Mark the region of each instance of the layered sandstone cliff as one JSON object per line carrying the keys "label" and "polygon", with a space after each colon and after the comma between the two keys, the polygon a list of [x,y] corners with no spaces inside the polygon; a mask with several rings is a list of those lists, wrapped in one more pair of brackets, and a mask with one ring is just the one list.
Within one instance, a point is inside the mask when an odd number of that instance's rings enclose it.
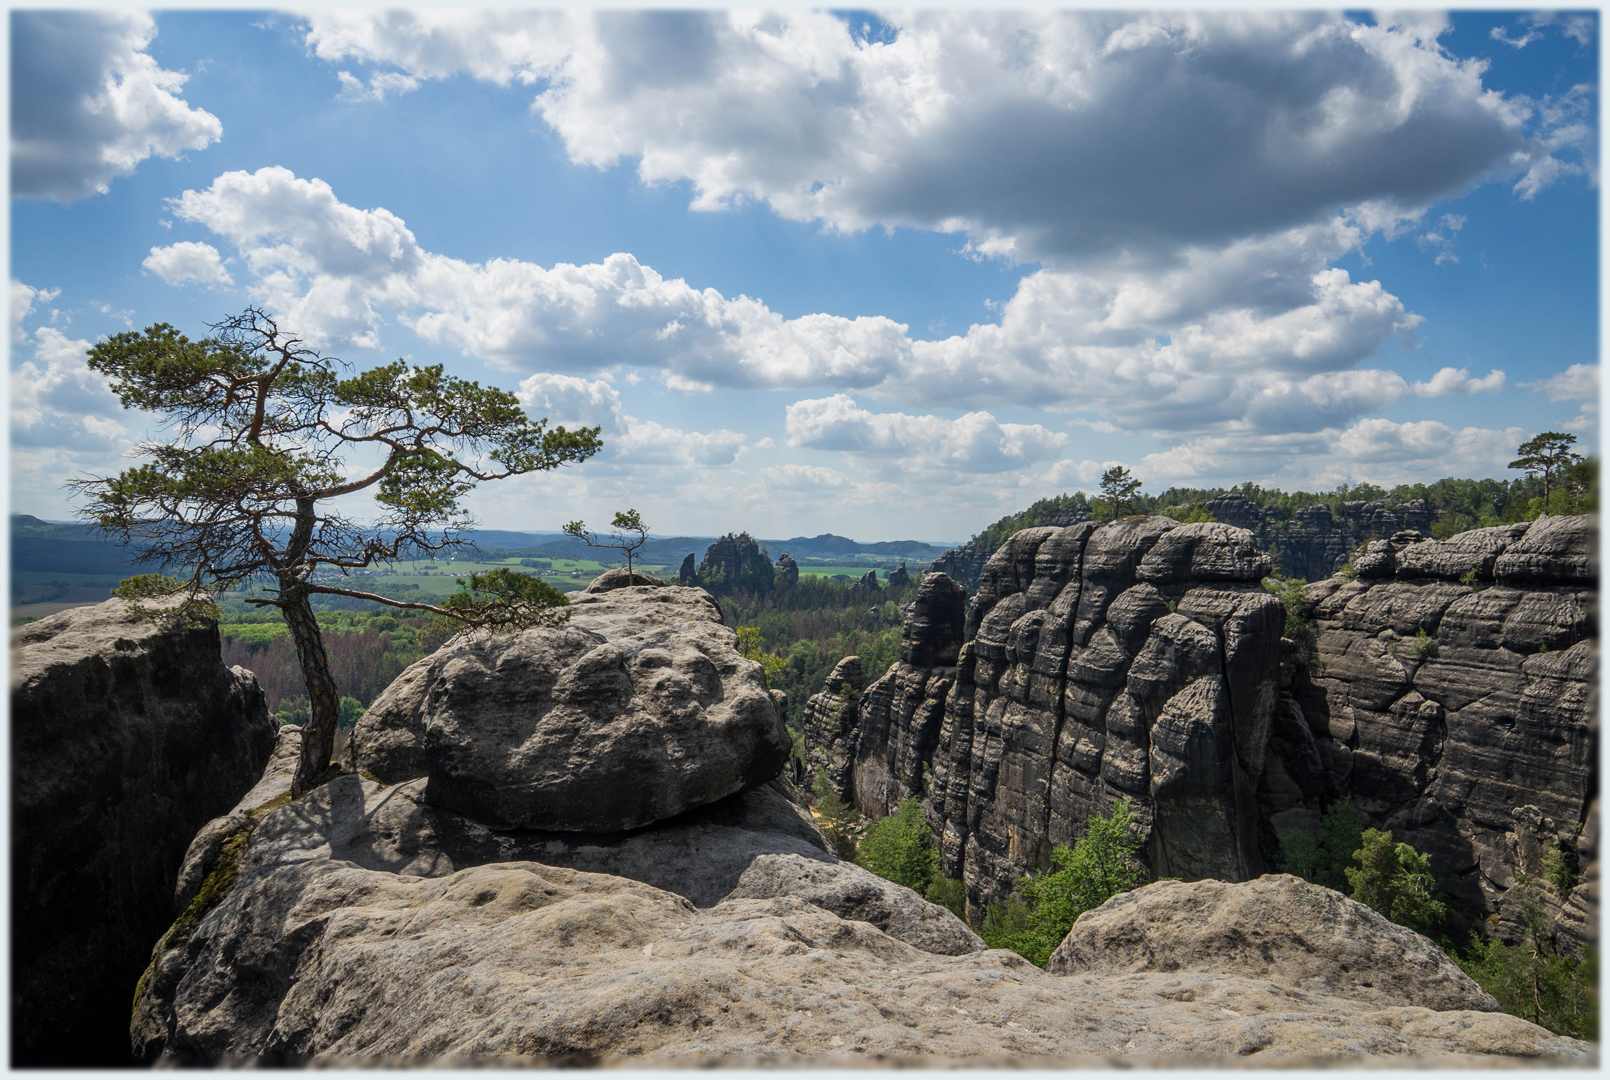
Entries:
{"label": "layered sandstone cliff", "polygon": [[1543,900],[1565,941],[1579,944],[1597,916],[1596,834],[1588,809],[1595,792],[1596,519],[1576,516],[1473,531],[1439,542],[1407,530],[1368,543],[1353,581],[1336,576],[1308,587],[1302,612],[1311,629],[1298,640],[1283,639],[1286,611],[1258,582],[1271,567],[1249,531],[1221,524],[1185,526],[1155,517],[1020,531],[989,559],[962,625],[962,590],[944,575],[928,574],[907,619],[899,664],[836,710],[832,781],[868,815],[881,816],[907,795],[920,795],[942,837],[946,873],[965,878],[971,912],[1005,893],[1020,874],[1047,867],[1051,848],[1080,836],[1089,817],[1128,797],[1147,835],[1147,855],[1157,876],[1243,880],[1273,868],[1281,831],[1317,828],[1324,808],[1343,799],[1431,856],[1439,887],[1454,899],[1455,920],[1471,926],[1496,914],[1508,932],[1519,926],[1502,901],[1519,874],[1538,881],[1544,856],[1556,844],[1584,873],[1566,896],[1543,885]]}
{"label": "layered sandstone cliff", "polygon": [[[695,773],[727,774],[657,728],[635,744],[613,722],[669,705],[679,725],[780,727],[780,718],[719,709],[725,699],[769,700],[747,691],[759,677],[698,591],[624,586],[580,603],[568,628],[462,640],[388,690],[392,702],[356,745],[356,759],[386,771],[343,775],[293,801],[264,797],[289,785],[288,753],[254,791],[240,829],[213,822],[191,849],[216,905],[174,926],[142,981],[130,1034],[142,1055],[168,1065],[813,1064],[1320,1062],[1387,1058],[1494,1064],[1506,1058],[1588,1063],[1593,1048],[1506,1015],[1428,941],[1327,890],[1279,876],[1248,885],[1155,884],[1094,911],[1087,936],[1071,935],[1051,972],[984,945],[953,914],[833,856],[787,782],[776,779],[623,832],[507,826],[505,813],[436,783],[448,765],[461,782],[520,798],[565,783],[556,765],[574,759],[584,773],[612,774],[614,757],[639,766],[642,788],[704,790]],[[964,661],[958,590],[931,576],[902,659],[908,675]],[[1138,562],[1167,589],[1180,574],[1232,573],[1242,553],[1213,527],[1151,544],[1167,557]],[[921,750],[893,729],[880,760],[896,771]],[[523,747],[523,781],[488,744]],[[753,779],[763,781],[777,759],[757,744]],[[622,805],[667,805],[622,783]],[[578,658],[570,646],[578,633],[602,639]],[[619,692],[619,708],[599,711],[600,691]],[[1313,933],[1313,912],[1323,912],[1333,932]]]}

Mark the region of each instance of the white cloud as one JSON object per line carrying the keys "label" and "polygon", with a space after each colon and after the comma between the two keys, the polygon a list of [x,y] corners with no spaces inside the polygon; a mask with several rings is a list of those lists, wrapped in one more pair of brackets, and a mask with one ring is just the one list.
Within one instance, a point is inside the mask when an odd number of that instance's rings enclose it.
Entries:
{"label": "white cloud", "polygon": [[91,343],[82,339],[71,339],[55,327],[39,327],[33,334],[33,360],[22,363],[11,371],[10,418],[13,445],[23,447],[66,447],[78,452],[120,450],[129,433],[118,421],[122,413],[121,405],[109,389],[104,377],[90,369],[85,362]]}
{"label": "white cloud", "polygon": [[26,332],[22,326],[23,320],[31,314],[36,303],[48,303],[60,295],[60,289],[39,289],[13,279],[10,283],[10,296],[11,330],[13,340],[20,341],[26,339]]}
{"label": "white cloud", "polygon": [[417,78],[394,72],[380,72],[371,76],[367,85],[349,72],[343,70],[336,73],[342,88],[339,96],[344,100],[356,102],[384,100],[387,95],[401,95],[417,89],[420,84]]}
{"label": "white cloud", "polygon": [[799,492],[839,491],[852,484],[849,478],[839,471],[824,467],[793,464],[762,469],[757,475],[757,479],[771,488]]}
{"label": "white cloud", "polygon": [[1599,367],[1595,364],[1574,364],[1563,371],[1542,380],[1522,383],[1520,385],[1545,394],[1550,402],[1567,401],[1596,401],[1599,396]]}
{"label": "white cloud", "polygon": [[1556,29],[1562,36],[1575,40],[1581,47],[1591,44],[1596,21],[1592,16],[1551,12],[1535,12],[1516,19],[1516,25],[1524,29],[1512,37],[1505,27],[1494,27],[1488,32],[1491,39],[1512,46],[1518,50],[1545,37],[1544,28]]}
{"label": "white cloud", "polygon": [[153,247],[141,265],[172,286],[192,282],[204,285],[233,285],[233,279],[224,266],[217,249],[206,243],[184,241],[163,247]]}
{"label": "white cloud", "polygon": [[1456,428],[1435,420],[1398,422],[1382,419],[1363,419],[1346,428],[1251,436],[1217,435],[1188,440],[1166,450],[1145,456],[1137,472],[1151,484],[1217,482],[1263,476],[1263,482],[1288,489],[1327,490],[1341,483],[1371,482],[1387,487],[1445,476],[1502,476],[1517,444],[1526,437],[1522,429]]}
{"label": "white cloud", "polygon": [[522,381],[517,396],[525,409],[535,417],[548,419],[551,426],[600,426],[605,447],[600,460],[629,466],[666,465],[713,467],[731,464],[745,448],[746,436],[723,428],[709,432],[690,432],[635,418],[624,411],[618,392],[609,382],[541,372]]}
{"label": "white cloud", "polygon": [[140,162],[154,155],[173,158],[188,150],[200,150],[222,137],[222,123],[212,114],[190,106],[177,95],[189,76],[160,68],[147,50],[157,31],[153,19],[143,12],[110,10],[101,12],[21,11],[11,13],[12,100],[11,141],[12,195],[66,202],[108,191],[113,178],[131,174]]}
{"label": "white cloud", "polygon": [[1560,172],[1548,160],[1570,148],[1538,139],[1531,108],[1482,87],[1485,61],[1454,59],[1438,43],[1445,17],[1395,16],[1371,27],[1322,13],[927,12],[885,16],[895,33],[864,40],[850,21],[823,12],[327,13],[310,15],[306,40],[316,55],[332,63],[355,59],[424,80],[462,74],[501,85],[547,83],[533,104],[576,162],[605,168],[632,158],[644,182],[690,181],[700,210],[760,199],[784,216],[849,230],[881,225],[966,232],[973,251],[1044,260],[1205,245],[1326,220],[1339,210],[1369,204],[1387,217],[1415,217],[1430,203],[1491,175],[1529,173],[1539,185]]}
{"label": "white cloud", "polygon": [[1443,367],[1428,381],[1414,383],[1412,389],[1417,396],[1429,398],[1496,392],[1506,385],[1506,373],[1496,368],[1481,378],[1471,378],[1468,369],[1462,368]]}
{"label": "white cloud", "polygon": [[874,414],[859,408],[851,397],[843,394],[823,399],[803,400],[789,406],[785,414],[790,446],[905,459],[920,459],[921,465],[972,472],[1002,472],[1055,456],[1067,440],[1067,435],[1050,431],[1041,425],[1001,424],[988,412],[970,412],[952,421],[932,415],[917,416],[901,413]]}
{"label": "white cloud", "polygon": [[253,295],[314,341],[335,340],[375,348],[388,316],[432,342],[448,343],[507,370],[544,370],[590,377],[629,366],[659,372],[667,387],[692,392],[723,388],[828,388],[940,407],[1016,406],[1097,411],[1131,429],[1177,432],[1248,420],[1259,426],[1311,424],[1304,407],[1341,422],[1406,392],[1398,375],[1353,369],[1395,335],[1411,340],[1419,319],[1377,281],[1356,281],[1328,263],[1360,245],[1363,231],[1341,219],[1208,249],[1185,249],[1173,267],[1120,258],[1027,275],[1000,309],[1000,320],[936,341],[913,340],[907,326],[877,315],[851,319],[819,312],[787,320],[756,298],[728,296],[662,275],[623,252],[593,264],[544,267],[508,258],[471,263],[423,250],[402,219],[384,208],[365,210],[342,203],[327,184],[273,168],[223,174],[205,191],[186,191],[171,203],[176,217],[204,225],[236,247]]}

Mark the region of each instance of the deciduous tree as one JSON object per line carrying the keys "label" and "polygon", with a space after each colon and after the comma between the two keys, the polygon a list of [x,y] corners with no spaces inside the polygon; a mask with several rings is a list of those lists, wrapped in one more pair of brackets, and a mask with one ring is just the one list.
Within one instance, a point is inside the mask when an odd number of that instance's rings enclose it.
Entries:
{"label": "deciduous tree", "polygon": [[[350,572],[461,545],[473,521],[461,502],[477,484],[585,460],[601,448],[597,427],[571,431],[527,418],[514,395],[445,374],[440,366],[417,367],[401,361],[356,373],[282,329],[268,312],[251,308],[218,324],[203,340],[192,341],[167,323],[116,335],[91,349],[88,366],[105,375],[124,406],[153,413],[170,437],[138,448],[147,461],[116,475],[75,482],[89,501],[83,515],[177,576],[148,575],[128,580],[118,593],[138,606],[157,598],[180,601],[161,608],[161,617],[190,619],[211,614],[213,593],[260,583],[267,591],[249,602],[280,608],[295,643],[311,706],[292,794],[306,792],[330,761],[341,702],[309,598],[320,593],[351,596],[397,607],[426,609],[473,626],[527,625],[565,604],[562,594],[534,578],[504,570],[471,577],[467,590],[442,605],[401,601],[351,587]],[[352,496],[370,495],[379,517],[365,524],[346,515]]]}

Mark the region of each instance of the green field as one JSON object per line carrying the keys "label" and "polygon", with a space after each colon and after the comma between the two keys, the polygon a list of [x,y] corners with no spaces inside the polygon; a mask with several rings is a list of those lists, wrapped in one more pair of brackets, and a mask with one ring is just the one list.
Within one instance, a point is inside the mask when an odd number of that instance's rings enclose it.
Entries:
{"label": "green field", "polygon": [[[824,566],[808,565],[801,565],[799,571],[801,576],[827,577],[832,578],[838,576],[846,577],[851,580],[858,580],[864,576],[868,570],[874,568],[866,565],[828,565]],[[886,572],[878,574],[878,579],[881,585],[887,577]]]}

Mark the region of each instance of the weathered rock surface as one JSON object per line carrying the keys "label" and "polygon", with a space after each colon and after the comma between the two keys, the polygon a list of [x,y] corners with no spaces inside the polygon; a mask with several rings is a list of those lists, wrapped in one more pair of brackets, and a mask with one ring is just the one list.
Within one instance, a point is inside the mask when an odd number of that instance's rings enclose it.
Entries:
{"label": "weathered rock surface", "polygon": [[1563,939],[1574,943],[1596,915],[1598,886],[1577,836],[1595,789],[1597,642],[1596,518],[1548,518],[1430,541],[1378,506],[1358,518],[1390,533],[1370,543],[1355,581],[1334,577],[1308,586],[1302,610],[1313,632],[1304,642],[1282,641],[1284,609],[1258,582],[1269,566],[1245,531],[1220,524],[1182,526],[1165,517],[1023,530],[991,556],[955,642],[955,596],[938,622],[921,596],[908,616],[902,650],[933,640],[931,658],[900,663],[860,694],[851,720],[841,708],[831,732],[806,730],[808,753],[830,750],[839,790],[875,818],[917,793],[942,837],[945,871],[965,878],[973,916],[1023,873],[1047,867],[1051,847],[1082,836],[1087,819],[1127,796],[1148,836],[1146,857],[1158,876],[1242,880],[1272,870],[1281,831],[1318,828],[1325,807],[1348,799],[1376,826],[1430,854],[1439,889],[1454,897],[1454,933],[1486,923],[1519,873],[1536,880],[1551,844],[1577,855],[1585,874],[1570,896],[1550,900]]}
{"label": "weathered rock surface", "polygon": [[849,656],[840,660],[829,675],[823,690],[808,700],[802,719],[802,728],[807,750],[806,765],[812,776],[819,772],[826,776],[828,784],[844,798],[849,798],[854,757],[859,696],[865,685],[865,676],[858,656]]}
{"label": "weathered rock surface", "polygon": [[[856,703],[852,746],[849,732],[842,738],[845,753],[854,763],[844,774],[847,782],[841,796],[855,802],[865,814],[880,818],[896,809],[903,798],[924,793],[923,765],[933,757],[965,630],[966,604],[964,591],[944,574],[926,574],[905,616],[898,660]],[[810,731],[806,733],[807,746],[813,745]]]}
{"label": "weathered rock surface", "polygon": [[1385,499],[1342,502],[1335,512],[1325,503],[1304,508],[1283,519],[1275,507],[1260,507],[1237,490],[1211,499],[1204,508],[1218,520],[1250,531],[1260,549],[1268,551],[1283,576],[1312,581],[1329,577],[1341,568],[1355,550],[1369,540],[1384,540],[1401,531],[1413,529],[1428,535],[1436,512],[1426,500],[1413,500],[1389,507]]}
{"label": "weathered rock surface", "polygon": [[978,916],[1023,873],[1048,867],[1052,848],[1082,836],[1088,819],[1122,797],[1133,801],[1155,872],[1168,876],[1244,878],[1266,870],[1272,839],[1262,834],[1256,796],[1276,704],[1283,608],[1259,583],[1270,567],[1246,531],[1221,524],[1183,525],[1161,516],[1022,530],[990,557],[970,605],[947,575],[927,574],[902,634],[902,660],[861,696],[854,730],[841,738],[854,746],[854,798],[864,813],[880,817],[910,793],[923,795],[930,821],[941,829],[945,873],[966,881],[970,915]]}
{"label": "weathered rock surface", "polygon": [[928,952],[951,955],[982,951],[985,943],[954,914],[919,897],[914,891],[886,880],[854,864],[793,855],[775,854],[754,858],[726,900],[795,897],[844,918],[870,923],[891,936]]}
{"label": "weathered rock surface", "polygon": [[11,1063],[20,1066],[103,1066],[129,1063],[124,1032],[132,990],[152,947],[172,919],[171,903],[186,844],[206,820],[229,809],[256,781],[274,745],[275,728],[254,675],[222,664],[217,628],[164,629],[129,615],[122,600],[67,611],[13,631],[11,664]]}
{"label": "weathered rock surface", "polygon": [[775,566],[775,580],[778,588],[786,588],[797,584],[799,577],[799,568],[797,562],[785,551],[778,560]]}
{"label": "weathered rock surface", "polygon": [[[942,573],[966,589],[976,588],[988,560],[998,548],[974,540],[961,546],[947,551],[926,568],[926,573]],[[1079,505],[1068,509],[1050,512],[1042,522],[1043,526],[1062,528],[1090,520],[1088,505]]]}
{"label": "weathered rock surface", "polygon": [[1313,631],[1311,650],[1289,655],[1277,724],[1280,776],[1260,792],[1266,816],[1283,827],[1316,828],[1322,806],[1347,798],[1376,826],[1428,853],[1439,888],[1454,900],[1456,919],[1471,927],[1502,911],[1504,895],[1520,873],[1537,880],[1550,845],[1574,852],[1595,790],[1597,653],[1597,521],[1584,515],[1474,531],[1443,541],[1382,541],[1394,565],[1390,574],[1350,582],[1336,577],[1307,587],[1303,612]]}
{"label": "weathered rock surface", "polygon": [[[1507,1057],[1587,1064],[1590,1048],[1507,1015],[1372,1001],[1297,988],[1262,976],[1189,972],[1056,976],[998,949],[945,955],[918,949],[859,917],[846,919],[822,905],[846,902],[849,891],[794,856],[757,858],[742,880],[762,892],[799,887],[805,896],[729,897],[707,908],[640,882],[519,859],[459,867],[385,845],[403,836],[378,819],[404,793],[349,775],[266,815],[250,838],[235,886],[182,948],[171,949],[148,982],[135,1038],[173,1063],[290,1065],[324,1063],[854,1064],[871,1060],[1070,1063],[1228,1058],[1290,1063],[1405,1055],[1467,1065]],[[427,807],[439,820],[460,815]]]}
{"label": "weathered rock surface", "polygon": [[593,580],[582,592],[589,594],[594,594],[611,591],[619,588],[639,586],[644,587],[660,587],[668,584],[660,579],[637,571],[621,567],[607,571]]}
{"label": "weathered rock surface", "polygon": [[428,776],[427,799],[495,827],[607,833],[642,827],[761,784],[779,774],[790,752],[789,735],[756,663],[741,657],[713,599],[701,590],[664,586],[629,586],[573,597],[568,623],[514,633],[463,635],[408,669],[367,711],[350,737],[348,755],[352,766],[389,782]]}
{"label": "weathered rock surface", "polygon": [[1079,918],[1046,967],[1055,974],[1195,973],[1261,978],[1311,994],[1349,998],[1385,1006],[1414,1005],[1436,1010],[1500,1011],[1498,1003],[1475,983],[1430,939],[1391,922],[1371,909],[1340,894],[1289,875],[1267,875],[1239,885],[1209,879],[1195,882],[1162,881],[1119,895]]}

